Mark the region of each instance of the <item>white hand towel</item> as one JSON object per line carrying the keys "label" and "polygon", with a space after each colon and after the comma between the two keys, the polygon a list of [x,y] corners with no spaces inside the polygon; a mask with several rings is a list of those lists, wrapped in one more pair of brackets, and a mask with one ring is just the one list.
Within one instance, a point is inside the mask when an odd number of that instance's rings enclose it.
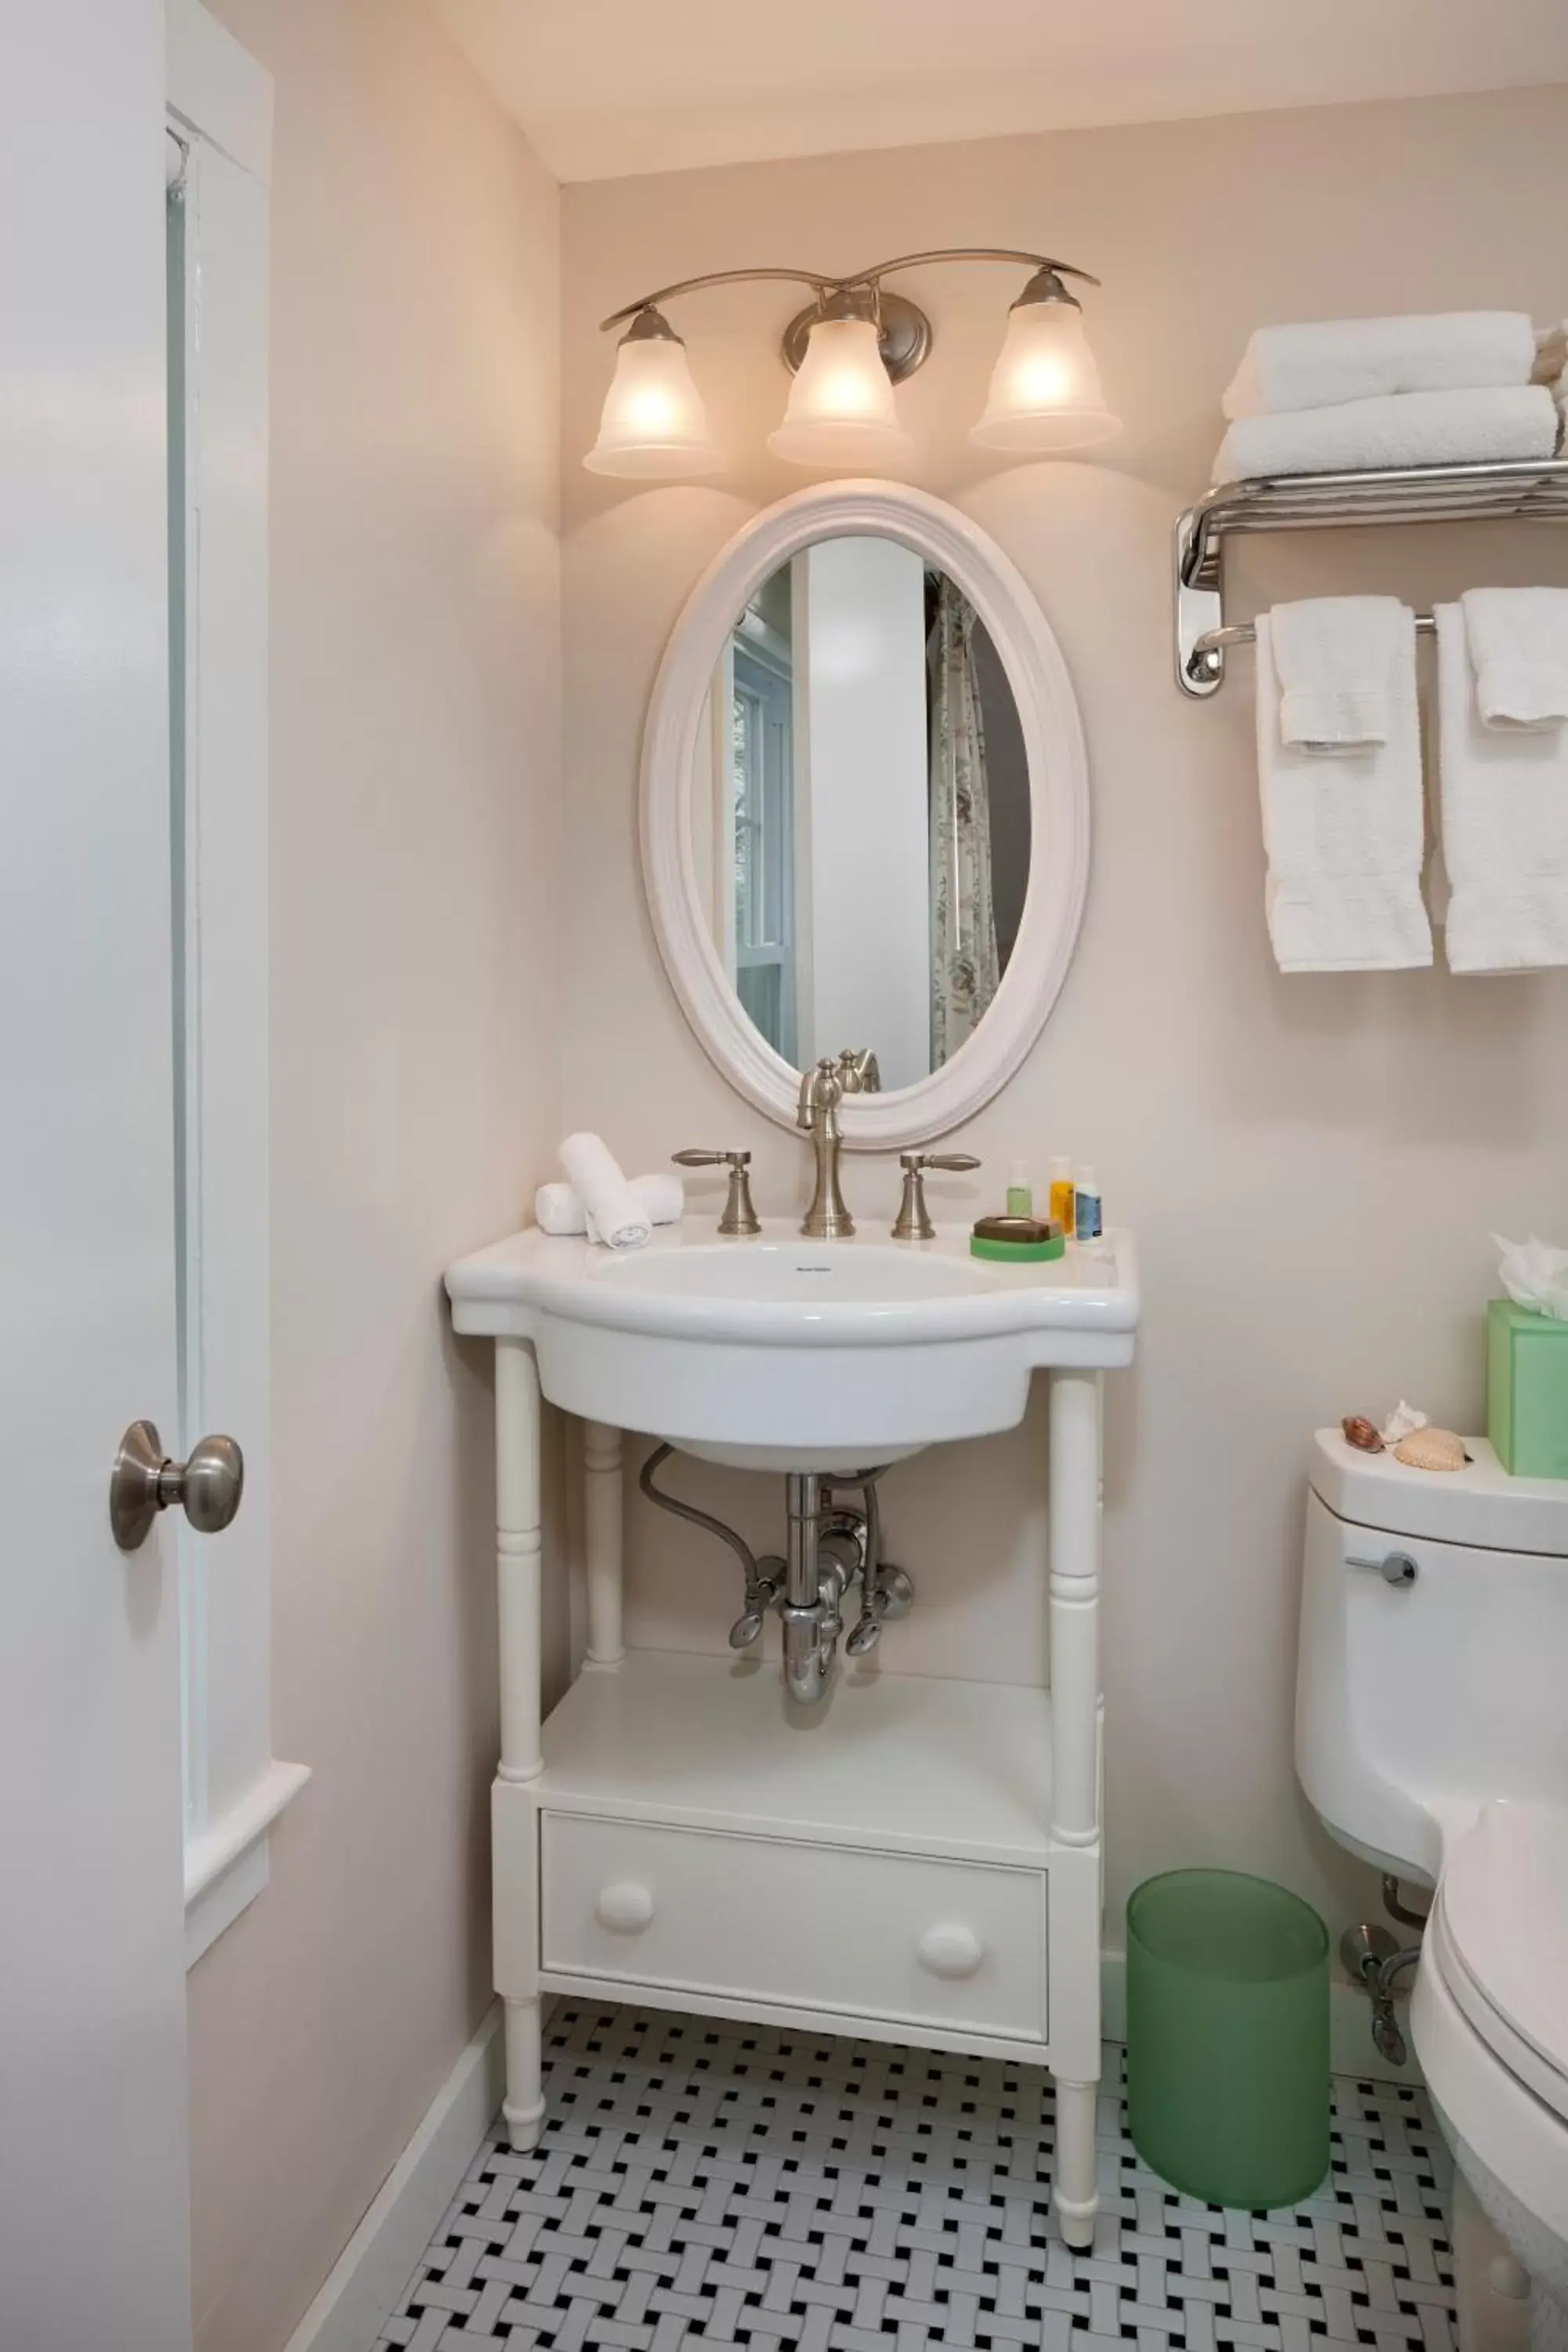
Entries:
{"label": "white hand towel", "polygon": [[1455,972],[1505,972],[1568,964],[1568,730],[1505,731],[1484,726],[1477,705],[1474,661],[1462,606],[1440,604],[1436,609],[1438,656],[1438,726],[1443,850],[1450,887],[1446,939],[1448,965]]}
{"label": "white hand towel", "polygon": [[1285,743],[1280,733],[1280,694],[1268,614],[1257,623],[1257,715],[1260,795],[1268,870],[1266,901],[1269,935],[1279,968],[1287,972],[1414,968],[1432,963],[1431,936],[1419,885],[1424,842],[1424,810],[1415,682],[1413,616],[1406,611],[1407,645],[1390,678],[1390,733],[1385,742],[1323,759]]}
{"label": "white hand towel", "polygon": [[1413,626],[1410,610],[1392,596],[1368,595],[1311,599],[1276,605],[1271,614],[1271,640],[1280,690],[1280,734],[1284,742],[1310,754],[1337,757],[1349,749],[1387,742],[1393,725],[1393,699],[1398,670],[1409,662]]}
{"label": "white hand towel", "polygon": [[567,1138],[559,1148],[561,1164],[585,1213],[588,1238],[620,1253],[644,1246],[651,1237],[652,1221],[642,1202],[599,1136],[581,1131]]}
{"label": "white hand towel", "polygon": [[1551,457],[1556,445],[1561,416],[1551,392],[1543,385],[1521,384],[1505,388],[1415,393],[1360,400],[1300,412],[1245,417],[1230,425],[1215,461],[1215,478],[1221,483],[1256,477]]}
{"label": "white hand towel", "polygon": [[[541,1230],[552,1236],[582,1236],[588,1232],[586,1211],[571,1183],[552,1181],[537,1188],[534,1202],[535,1221]],[[661,1171],[629,1179],[630,1187],[653,1226],[679,1222],[684,1213],[684,1184],[679,1177]]]}
{"label": "white hand towel", "polygon": [[1523,312],[1475,311],[1306,322],[1259,329],[1251,335],[1238,371],[1222,399],[1226,419],[1306,410],[1360,399],[1409,393],[1527,384],[1538,358],[1537,333]]}
{"label": "white hand towel", "polygon": [[1504,730],[1552,729],[1568,719],[1568,588],[1528,587],[1518,589],[1480,588],[1464,592],[1461,600],[1477,686],[1477,703],[1485,725]]}

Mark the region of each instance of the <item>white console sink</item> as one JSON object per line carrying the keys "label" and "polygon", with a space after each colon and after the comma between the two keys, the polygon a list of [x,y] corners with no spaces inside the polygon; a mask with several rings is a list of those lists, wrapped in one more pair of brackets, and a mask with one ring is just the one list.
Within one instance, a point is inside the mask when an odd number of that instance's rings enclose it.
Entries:
{"label": "white console sink", "polygon": [[969,1255],[967,1226],[945,1229],[931,1243],[899,1244],[879,1237],[820,1244],[802,1240],[791,1221],[770,1222],[758,1240],[719,1240],[710,1219],[689,1217],[628,1256],[530,1230],[458,1262],[446,1277],[458,1332],[531,1340],[543,1394],[576,1415],[662,1438],[690,1453],[757,1469],[847,1469],[888,1462],[932,1444],[1002,1431],[1022,1419],[1031,1371],[1039,1367],[1114,1368],[1131,1362],[1140,1305],[1131,1241],[1121,1233],[1048,1265],[1001,1265]]}

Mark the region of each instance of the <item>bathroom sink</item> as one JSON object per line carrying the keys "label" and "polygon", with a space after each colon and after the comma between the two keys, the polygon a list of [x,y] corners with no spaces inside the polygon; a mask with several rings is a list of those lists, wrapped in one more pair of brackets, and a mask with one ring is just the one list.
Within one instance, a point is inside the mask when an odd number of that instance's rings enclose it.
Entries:
{"label": "bathroom sink", "polygon": [[446,1277],[458,1332],[531,1339],[544,1395],[577,1415],[656,1436],[704,1457],[754,1468],[844,1470],[890,1461],[929,1445],[1014,1427],[1023,1416],[1032,1370],[1046,1366],[1118,1367],[1131,1362],[1140,1305],[1131,1243],[1124,1233],[1046,1265],[1002,1265],[969,1255],[967,1226],[943,1229],[925,1244],[871,1238],[821,1244],[803,1241],[791,1220],[768,1221],[759,1239],[718,1241],[710,1219],[691,1217],[657,1231],[646,1250],[618,1257],[584,1242],[526,1231],[458,1262]]}

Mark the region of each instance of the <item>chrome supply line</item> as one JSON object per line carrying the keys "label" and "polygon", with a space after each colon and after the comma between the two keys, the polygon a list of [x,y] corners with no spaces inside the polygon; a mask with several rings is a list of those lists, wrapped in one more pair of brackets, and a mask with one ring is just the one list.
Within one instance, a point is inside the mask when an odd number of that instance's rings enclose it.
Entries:
{"label": "chrome supply line", "polygon": [[[785,1477],[788,1554],[757,1557],[738,1532],[713,1515],[671,1496],[655,1483],[655,1475],[675,1449],[663,1443],[647,1457],[639,1474],[639,1489],[654,1505],[716,1536],[736,1554],[745,1579],[744,1610],[729,1633],[730,1647],[743,1652],[759,1639],[769,1610],[776,1610],[782,1623],[785,1687],[799,1705],[815,1706],[826,1696],[844,1629],[843,1602],[850,1584],[858,1583],[861,1611],[844,1644],[850,1657],[861,1660],[878,1646],[885,1622],[903,1617],[914,1603],[914,1587],[906,1572],[881,1557],[881,1519],[877,1486],[887,1465],[851,1472],[791,1472]],[[845,1489],[860,1494],[858,1508],[838,1499]]]}

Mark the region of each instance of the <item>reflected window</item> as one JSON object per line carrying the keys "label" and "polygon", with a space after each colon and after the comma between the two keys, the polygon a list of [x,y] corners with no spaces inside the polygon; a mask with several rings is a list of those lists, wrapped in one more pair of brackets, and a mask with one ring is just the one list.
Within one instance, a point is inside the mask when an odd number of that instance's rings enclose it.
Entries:
{"label": "reflected window", "polygon": [[733,680],[730,747],[734,856],[735,983],[742,1003],[760,1034],[792,1065],[795,1057],[792,680],[787,642],[775,632],[749,634],[738,629],[732,646]]}

